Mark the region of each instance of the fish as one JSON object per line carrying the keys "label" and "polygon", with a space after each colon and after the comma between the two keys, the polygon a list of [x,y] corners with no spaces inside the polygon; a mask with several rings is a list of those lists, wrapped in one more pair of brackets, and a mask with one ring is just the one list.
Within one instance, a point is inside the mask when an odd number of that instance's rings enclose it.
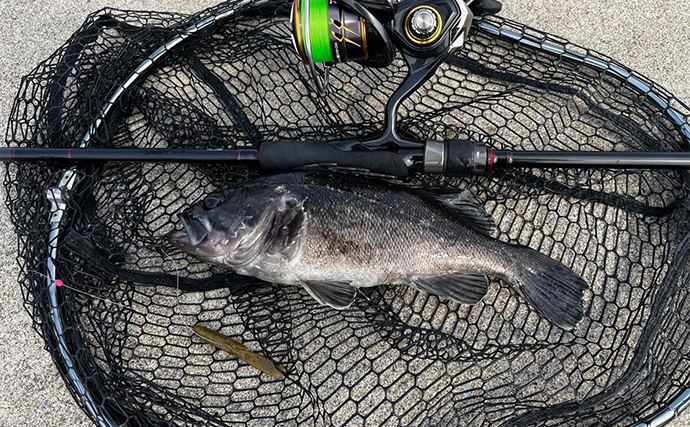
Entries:
{"label": "fish", "polygon": [[245,345],[221,333],[201,325],[196,325],[193,329],[194,333],[205,342],[217,348],[237,357],[262,372],[275,378],[283,378],[283,374],[270,359],[266,357],[253,352],[249,351]]}
{"label": "fish", "polygon": [[186,209],[178,215],[183,227],[168,234],[169,243],[199,260],[231,269],[238,273],[276,284],[302,286],[318,303],[342,310],[352,305],[360,288],[388,285],[405,285],[463,304],[476,304],[488,293],[490,276],[506,282],[546,319],[566,329],[572,329],[583,317],[583,292],[588,286],[584,280],[563,264],[529,247],[509,244],[494,238],[495,223],[469,191],[420,188],[389,179],[313,168],[264,176],[234,184],[220,192],[208,195],[203,201]]}

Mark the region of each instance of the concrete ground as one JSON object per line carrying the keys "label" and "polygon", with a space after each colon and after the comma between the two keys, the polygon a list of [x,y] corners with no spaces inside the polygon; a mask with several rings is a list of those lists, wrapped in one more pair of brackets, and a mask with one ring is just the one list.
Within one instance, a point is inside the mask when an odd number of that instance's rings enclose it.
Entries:
{"label": "concrete ground", "polygon": [[[690,102],[690,0],[665,1],[643,0],[578,0],[505,0],[503,15],[599,51],[617,59],[665,87],[686,103]],[[15,237],[4,203],[0,209],[0,364],[0,426],[86,426],[91,425],[69,396],[41,341],[31,328],[31,322],[22,305],[22,298],[15,280],[18,268],[14,260],[16,251]],[[21,78],[65,41],[82,22],[87,13],[105,6],[121,8],[193,12],[214,4],[214,0],[71,0],[52,1],[36,0],[21,2],[2,0],[0,6],[0,126],[4,132],[12,103]],[[690,426],[690,412],[668,425],[676,427]]]}

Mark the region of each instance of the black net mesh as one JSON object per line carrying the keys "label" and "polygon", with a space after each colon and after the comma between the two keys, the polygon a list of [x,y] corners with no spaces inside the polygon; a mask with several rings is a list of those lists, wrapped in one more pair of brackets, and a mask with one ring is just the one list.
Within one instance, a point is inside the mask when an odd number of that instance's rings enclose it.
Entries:
{"label": "black net mesh", "polygon": [[[530,246],[571,267],[591,285],[584,298],[585,318],[574,331],[564,331],[542,318],[506,284],[495,280],[481,304],[463,306],[408,287],[381,287],[364,291],[352,308],[340,312],[317,304],[303,289],[257,282],[204,264],[174,249],[162,237],[174,228],[176,214],[213,191],[258,174],[254,169],[228,166],[112,163],[79,165],[58,240],[49,241],[50,204],[45,194],[62,179],[66,166],[52,163],[8,164],[5,180],[10,211],[19,237],[20,284],[35,325],[77,401],[101,425],[367,425],[628,425],[653,415],[690,385],[690,341],[688,171],[532,170],[493,173],[489,178],[457,179],[413,175],[409,180],[425,186],[469,188],[498,223],[498,239]],[[209,24],[154,61],[144,78],[127,87],[87,145],[93,147],[250,147],[273,139],[334,139],[370,136],[382,129],[384,104],[407,73],[400,58],[384,70],[343,63],[332,72],[329,96],[316,96],[289,38],[286,2],[256,3],[226,3],[193,16],[109,10],[94,13],[71,39],[23,80],[10,120],[7,144],[22,147],[77,147],[109,99],[152,52],[194,24],[234,9],[233,17]],[[590,52],[554,37],[497,17],[476,23],[467,44],[400,108],[401,133],[429,140],[470,136],[489,141],[497,148],[550,150],[687,151],[687,108],[662,89],[607,59],[606,69],[585,58]],[[198,323],[218,330],[282,365],[287,377],[276,380],[195,338],[191,328]],[[57,290],[57,305],[63,328],[57,340],[51,298],[45,278],[50,243],[57,244],[56,272],[66,285]],[[540,48],[545,42],[567,47],[571,52]]]}

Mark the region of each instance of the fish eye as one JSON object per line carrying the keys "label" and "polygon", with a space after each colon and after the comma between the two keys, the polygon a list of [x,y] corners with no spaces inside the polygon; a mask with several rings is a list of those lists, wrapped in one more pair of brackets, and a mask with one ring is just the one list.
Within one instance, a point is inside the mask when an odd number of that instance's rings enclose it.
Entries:
{"label": "fish eye", "polygon": [[206,210],[214,209],[223,203],[223,199],[219,196],[215,195],[209,195],[203,202],[203,208]]}

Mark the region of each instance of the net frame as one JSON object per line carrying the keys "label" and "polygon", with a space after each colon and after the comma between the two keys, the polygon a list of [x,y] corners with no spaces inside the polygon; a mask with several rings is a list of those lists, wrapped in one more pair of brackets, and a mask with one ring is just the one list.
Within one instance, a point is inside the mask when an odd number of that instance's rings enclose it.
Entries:
{"label": "net frame", "polygon": [[[62,367],[61,372],[72,385],[70,389],[81,401],[92,419],[105,426],[116,425],[105,412],[97,410],[102,406],[89,390],[88,380],[84,380],[71,357],[69,348],[75,344],[70,342],[74,337],[66,335],[62,326],[63,316],[60,312],[55,281],[59,273],[53,260],[57,258],[60,236],[68,215],[68,198],[78,182],[78,174],[75,169],[66,169],[57,186],[46,189],[46,198],[50,203],[50,231],[47,246],[51,252],[47,260],[48,277],[45,282],[49,290],[52,323],[50,332],[53,336],[43,337],[59,349],[57,364]],[[564,60],[574,61],[599,70],[605,70],[626,82],[637,91],[649,97],[678,128],[687,146],[690,136],[690,127],[685,116],[671,102],[672,97],[643,77],[628,70],[623,66],[609,59],[588,53],[581,53],[564,43],[560,45],[536,31],[527,28],[521,33],[518,27],[506,21],[489,21],[480,22],[475,28],[488,34],[513,40],[521,44],[553,54]],[[83,138],[80,147],[86,147],[94,134],[100,132],[102,124],[106,123],[110,108],[117,103],[122,95],[141,78],[145,78],[147,69],[164,60],[165,56],[177,46],[187,40],[192,41],[195,33],[206,30],[231,18],[241,9],[263,5],[266,1],[243,1],[226,7],[222,6],[207,12],[199,22],[191,25],[153,52],[122,85],[117,88]],[[690,389],[683,391],[664,409],[657,415],[640,424],[655,425],[678,413],[690,403]]]}

